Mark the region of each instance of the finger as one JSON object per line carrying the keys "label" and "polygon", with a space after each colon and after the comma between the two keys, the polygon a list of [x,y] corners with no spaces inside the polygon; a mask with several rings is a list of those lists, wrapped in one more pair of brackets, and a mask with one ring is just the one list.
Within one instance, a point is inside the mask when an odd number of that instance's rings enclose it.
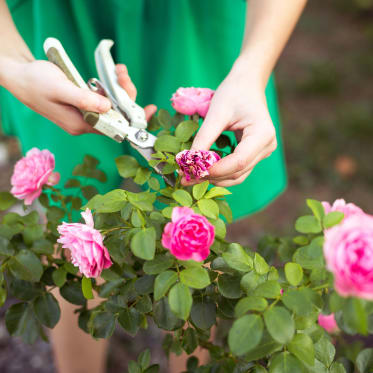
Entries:
{"label": "finger", "polygon": [[252,169],[245,172],[245,173],[238,178],[236,179],[229,179],[221,181],[216,182],[212,182],[214,185],[222,187],[228,187],[240,184],[249,176],[252,171]]}
{"label": "finger", "polygon": [[271,126],[265,127],[260,127],[253,132],[251,127],[245,127],[241,142],[238,145],[233,153],[223,158],[212,166],[209,172],[211,178],[226,177],[237,172],[243,171],[264,151],[268,148],[268,152],[272,150],[272,144],[275,143],[275,131],[271,121]]}
{"label": "finger", "polygon": [[184,175],[181,180],[181,184],[184,186],[191,186],[197,184],[199,184],[207,180],[206,178],[197,179],[193,179],[187,180]]}
{"label": "finger", "polygon": [[149,121],[154,114],[155,114],[157,110],[157,106],[152,104],[144,107],[145,114],[146,120],[147,121]]}
{"label": "finger", "polygon": [[94,112],[103,113],[107,112],[111,107],[111,103],[109,99],[97,93],[91,91],[87,89],[80,88],[73,84],[73,83],[66,79],[66,81],[62,80],[56,83],[54,91],[52,94],[52,99],[57,102],[64,104],[68,104],[77,108],[81,110]]}
{"label": "finger", "polygon": [[121,87],[126,91],[130,98],[134,101],[136,100],[137,92],[137,90],[135,86],[129,76],[127,67],[126,66],[122,64],[118,64],[117,66],[116,64],[116,70],[118,82]]}
{"label": "finger", "polygon": [[212,145],[227,126],[228,122],[227,118],[226,113],[220,109],[215,108],[212,101],[210,108],[203,123],[202,124],[194,139],[191,149],[196,150],[209,150]]}

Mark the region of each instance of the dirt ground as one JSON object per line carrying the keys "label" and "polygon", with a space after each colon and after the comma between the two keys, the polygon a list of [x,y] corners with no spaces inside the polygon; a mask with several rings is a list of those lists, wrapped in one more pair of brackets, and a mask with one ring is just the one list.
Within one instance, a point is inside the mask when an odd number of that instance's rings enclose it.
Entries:
{"label": "dirt ground", "polygon": [[[373,41],[372,10],[363,10],[358,7],[347,6],[345,1],[326,0],[321,2],[311,1],[283,54],[276,70],[283,125],[283,131],[289,175],[289,185],[286,191],[272,204],[253,218],[244,219],[230,226],[229,235],[232,240],[254,246],[263,233],[284,234],[291,233],[294,219],[306,210],[304,200],[309,197],[321,200],[332,200],[342,197],[359,205],[368,212],[373,213],[373,168],[371,147],[373,135],[373,107],[371,103],[373,95]],[[40,341],[30,347],[15,338],[9,337],[4,324],[4,307],[0,311],[0,373],[55,373],[49,344]],[[160,347],[162,337],[155,329],[137,336],[135,340],[118,330],[111,341],[108,363],[108,373],[125,373],[129,357],[134,358],[146,347],[152,347],[155,362],[166,363]],[[0,163],[0,190],[7,190],[13,162],[19,157],[15,140],[1,138],[0,143],[7,144],[10,156],[8,161]]]}

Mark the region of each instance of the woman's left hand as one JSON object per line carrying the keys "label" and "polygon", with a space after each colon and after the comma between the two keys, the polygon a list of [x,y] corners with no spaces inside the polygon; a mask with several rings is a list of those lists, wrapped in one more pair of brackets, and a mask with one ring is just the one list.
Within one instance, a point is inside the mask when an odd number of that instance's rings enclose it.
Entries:
{"label": "woman's left hand", "polygon": [[[271,155],[277,146],[276,132],[268,110],[265,94],[265,86],[260,79],[247,73],[247,67],[241,68],[241,63],[236,63],[228,75],[216,91],[205,119],[193,142],[192,149],[199,150],[209,150],[221,133],[226,130],[234,131],[239,142],[233,153],[223,158],[212,166],[209,170],[208,180],[215,185],[226,187],[242,183],[252,171],[255,165],[263,159]],[[191,185],[201,181],[194,180],[186,181],[183,177],[182,185]]]}

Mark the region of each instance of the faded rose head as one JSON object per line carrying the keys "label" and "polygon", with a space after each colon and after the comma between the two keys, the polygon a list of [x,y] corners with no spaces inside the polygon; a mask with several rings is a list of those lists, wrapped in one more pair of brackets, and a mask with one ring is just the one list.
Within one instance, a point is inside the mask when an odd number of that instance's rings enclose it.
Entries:
{"label": "faded rose head", "polygon": [[33,201],[39,197],[42,191],[42,188],[45,184],[53,186],[59,182],[60,176],[58,172],[53,172],[55,165],[54,155],[47,150],[40,150],[36,148],[33,148],[26,153],[26,156],[21,159],[16,163],[11,180],[12,187],[11,192],[16,198],[23,200],[26,205],[31,205]]}
{"label": "faded rose head", "polygon": [[191,208],[185,207],[174,207],[172,214],[172,221],[165,226],[162,237],[162,245],[169,250],[177,259],[184,260],[189,260],[202,261],[206,259],[210,252],[210,246],[213,244],[215,235],[215,228],[205,217],[194,212]]}
{"label": "faded rose head", "polygon": [[173,108],[178,112],[182,114],[189,115],[199,114],[201,117],[205,117],[209,108],[211,100],[214,94],[213,90],[206,88],[196,88],[192,87],[186,88],[181,87],[174,93],[171,99]]}
{"label": "faded rose head", "polygon": [[95,278],[99,276],[103,269],[109,268],[112,264],[107,248],[103,245],[103,238],[100,232],[94,228],[94,224],[91,210],[87,209],[81,214],[85,221],[85,224],[79,223],[67,223],[63,222],[57,229],[61,236],[57,241],[62,244],[62,247],[70,250],[71,254],[72,262],[85,276]]}
{"label": "faded rose head", "polygon": [[179,166],[181,171],[185,176],[188,181],[192,178],[199,179],[205,177],[209,175],[208,169],[216,162],[221,159],[219,155],[213,151],[197,150],[185,150],[180,152],[176,156],[176,161]]}
{"label": "faded rose head", "polygon": [[339,330],[338,326],[336,322],[334,313],[333,313],[329,315],[319,314],[318,318],[318,322],[321,327],[325,329],[328,333],[335,333]]}
{"label": "faded rose head", "polygon": [[340,224],[325,231],[324,254],[328,268],[334,275],[336,291],[343,296],[353,296],[373,300],[373,216],[362,213],[351,215],[344,219]]}
{"label": "faded rose head", "polygon": [[322,202],[322,204],[324,208],[326,214],[330,212],[337,211],[341,212],[343,213],[345,218],[346,218],[352,215],[357,214],[363,213],[363,210],[359,207],[352,203],[346,203],[344,199],[337,199],[331,206],[329,202]]}

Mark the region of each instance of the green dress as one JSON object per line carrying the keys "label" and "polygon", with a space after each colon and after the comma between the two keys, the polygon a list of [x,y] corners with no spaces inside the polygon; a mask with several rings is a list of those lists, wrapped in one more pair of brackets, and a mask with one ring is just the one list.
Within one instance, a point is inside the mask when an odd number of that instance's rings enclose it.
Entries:
{"label": "green dress", "polygon": [[[43,42],[48,37],[55,37],[60,40],[84,79],[97,76],[93,56],[95,47],[102,38],[109,38],[115,41],[112,51],[115,62],[125,63],[138,90],[137,102],[141,105],[153,103],[162,108],[171,109],[170,98],[179,86],[190,86],[216,88],[228,73],[240,50],[244,27],[246,2],[241,0],[40,0],[7,0],[8,4],[18,29],[37,59],[44,59]],[[114,158],[124,153],[135,152],[126,144],[119,144],[108,138],[91,134],[74,137],[22,104],[2,87],[0,93],[1,123],[6,134],[18,136],[24,153],[33,147],[50,150],[56,156],[56,170],[61,173],[61,186],[70,175],[75,164],[81,162],[84,154],[91,154],[100,159],[101,168],[108,174],[108,183],[99,187],[101,193],[117,187],[121,181],[115,167]],[[235,219],[245,216],[262,208],[282,192],[286,185],[286,175],[277,103],[274,82],[272,77],[267,85],[267,99],[270,112],[277,131],[279,147],[270,157],[262,161],[242,184],[230,188],[232,194],[228,199]]]}

